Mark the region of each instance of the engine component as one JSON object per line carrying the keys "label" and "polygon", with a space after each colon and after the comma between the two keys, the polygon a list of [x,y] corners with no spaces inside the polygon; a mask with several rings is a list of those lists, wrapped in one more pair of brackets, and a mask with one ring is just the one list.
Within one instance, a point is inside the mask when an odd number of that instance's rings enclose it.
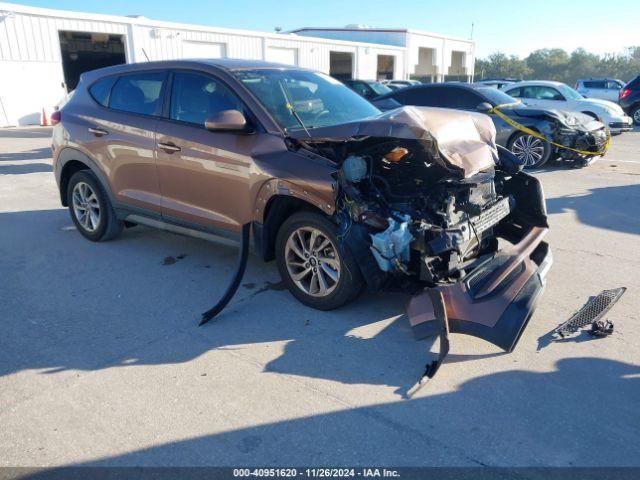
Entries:
{"label": "engine component", "polygon": [[367,172],[367,163],[362,157],[351,155],[344,160],[342,167],[344,174],[345,179],[350,182],[355,183],[359,182],[366,176]]}
{"label": "engine component", "polygon": [[409,153],[408,149],[401,147],[396,147],[388,153],[384,155],[384,159],[389,162],[396,163],[400,161],[403,157]]}
{"label": "engine component", "polygon": [[409,223],[411,218],[405,215],[401,217],[403,222],[397,222],[393,218],[389,218],[389,227],[384,231],[377,234],[370,235],[372,241],[371,250],[378,264],[383,271],[388,272],[398,270],[407,273],[407,267],[410,257],[410,253],[409,246],[414,237],[409,231]]}

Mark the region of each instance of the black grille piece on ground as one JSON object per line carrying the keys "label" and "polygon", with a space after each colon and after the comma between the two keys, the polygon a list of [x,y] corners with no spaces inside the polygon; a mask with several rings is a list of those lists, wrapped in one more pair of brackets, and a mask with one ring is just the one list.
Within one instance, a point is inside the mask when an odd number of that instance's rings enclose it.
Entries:
{"label": "black grille piece on ground", "polygon": [[622,287],[609,290],[605,290],[593,297],[567,321],[555,329],[555,332],[564,337],[577,331],[581,328],[598,321],[607,313],[626,291],[626,287]]}

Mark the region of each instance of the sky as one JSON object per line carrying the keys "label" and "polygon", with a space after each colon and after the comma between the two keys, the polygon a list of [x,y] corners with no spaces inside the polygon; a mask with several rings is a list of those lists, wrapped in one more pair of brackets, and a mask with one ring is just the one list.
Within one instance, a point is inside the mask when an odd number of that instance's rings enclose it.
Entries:
{"label": "sky", "polygon": [[119,15],[141,15],[153,19],[214,26],[274,32],[274,27],[281,27],[284,31],[305,26],[328,27],[343,27],[348,24],[361,24],[384,28],[410,28],[470,39],[473,22],[473,37],[477,44],[476,56],[482,58],[497,51],[522,57],[539,48],[563,48],[569,52],[579,47],[598,54],[619,53],[623,48],[640,44],[640,0],[619,0],[612,2],[601,0],[538,0],[534,2],[495,0],[451,0],[445,1],[423,0],[359,0],[355,1],[317,0],[241,0],[178,0],[28,0],[15,3],[59,9]]}

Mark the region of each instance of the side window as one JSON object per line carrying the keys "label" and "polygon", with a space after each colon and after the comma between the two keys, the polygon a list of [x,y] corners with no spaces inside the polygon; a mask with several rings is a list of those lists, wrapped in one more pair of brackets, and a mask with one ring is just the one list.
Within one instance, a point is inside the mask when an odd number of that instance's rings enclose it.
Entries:
{"label": "side window", "polygon": [[522,93],[522,88],[518,87],[507,91],[505,92],[512,97],[516,98],[520,98],[523,96]]}
{"label": "side window", "polygon": [[171,94],[170,115],[171,119],[203,126],[206,120],[210,118],[216,113],[227,110],[244,110],[242,103],[224,84],[210,76],[203,74],[187,72],[175,72]]}
{"label": "side window", "polygon": [[96,101],[100,104],[106,107],[109,103],[109,98],[111,90],[117,78],[116,76],[109,76],[101,79],[92,84],[89,88],[89,92],[92,97]]}
{"label": "side window", "polygon": [[620,82],[613,80],[608,80],[605,88],[615,90],[619,90],[622,88],[622,84],[621,86]]}
{"label": "side window", "polygon": [[595,89],[602,89],[606,88],[605,86],[605,82],[603,81],[583,81],[585,89],[586,88]]}
{"label": "side window", "polygon": [[528,86],[526,87],[522,87],[522,98],[528,98],[542,100],[565,100],[563,96],[555,88],[544,86]]}
{"label": "side window", "polygon": [[[521,98],[532,99],[536,98],[537,87],[527,86],[521,88],[521,93],[520,91]],[[513,96],[509,90],[508,94]]]}
{"label": "side window", "polygon": [[116,82],[111,91],[109,98],[109,107],[117,110],[153,116],[160,115],[162,107],[161,95],[164,82],[167,74],[163,72],[148,72],[121,76]]}
{"label": "side window", "polygon": [[561,95],[559,91],[554,88],[541,86],[537,88],[536,98],[542,100],[565,100],[563,96]]}

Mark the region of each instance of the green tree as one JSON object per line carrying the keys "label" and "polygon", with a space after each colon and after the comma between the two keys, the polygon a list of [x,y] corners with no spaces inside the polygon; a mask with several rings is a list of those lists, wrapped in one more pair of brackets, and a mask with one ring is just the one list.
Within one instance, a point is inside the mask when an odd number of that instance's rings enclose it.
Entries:
{"label": "green tree", "polygon": [[580,78],[599,77],[618,78],[626,82],[640,74],[640,46],[632,46],[617,54],[607,54],[602,56],[588,52],[582,48],[578,48],[570,54],[562,49],[543,49],[535,50],[523,60],[513,55],[509,56],[500,52],[489,55],[486,59],[476,59],[475,74],[478,79],[494,77],[512,77],[526,79],[553,80],[562,82],[572,85]]}
{"label": "green tree", "polygon": [[485,60],[480,60],[476,61],[475,73],[480,79],[484,78],[503,77],[525,78],[531,73],[525,62],[514,55],[508,56],[502,53],[494,53]]}

